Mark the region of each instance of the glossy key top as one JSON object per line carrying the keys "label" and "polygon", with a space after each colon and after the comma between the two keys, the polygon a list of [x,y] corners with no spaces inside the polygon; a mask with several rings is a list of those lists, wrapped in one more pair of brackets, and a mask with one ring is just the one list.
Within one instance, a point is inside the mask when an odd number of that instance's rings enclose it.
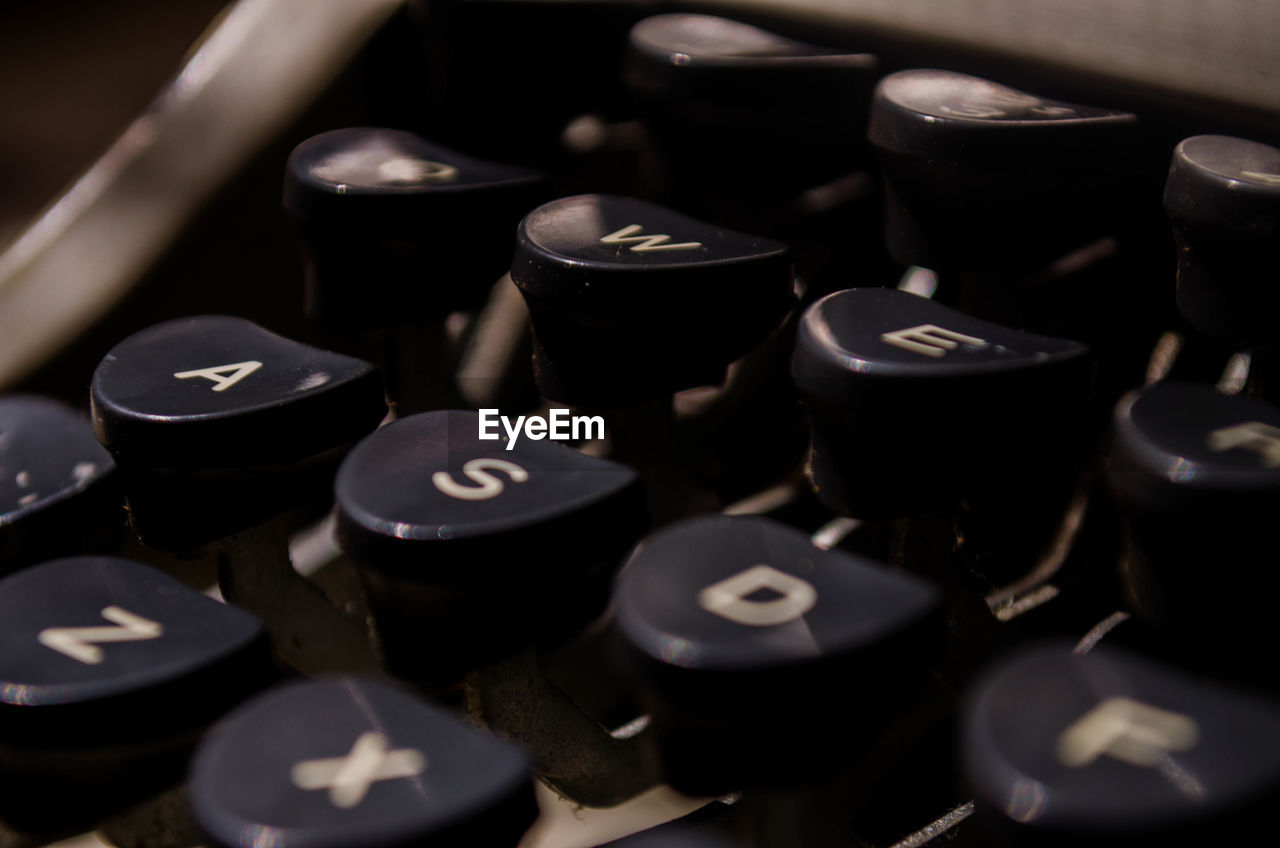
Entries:
{"label": "glossy key top", "polygon": [[615,622],[651,710],[667,779],[683,792],[711,795],[745,787],[782,786],[801,781],[843,760],[920,681],[940,635],[939,594],[930,585],[847,553],[816,549],[806,536],[784,525],[763,518],[718,516],[688,520],[648,536],[635,550],[617,578],[612,607]]}
{"label": "glossy key top", "polygon": [[381,128],[350,128],[321,133],[303,142],[290,155],[286,169],[284,205],[299,224],[306,243],[308,312],[321,323],[343,329],[362,329],[420,322],[483,303],[493,283],[509,268],[511,234],[522,217],[538,203],[542,179],[537,172],[467,156],[406,131]]}
{"label": "glossy key top", "polygon": [[[336,480],[339,543],[360,565],[388,659],[403,675],[418,676],[455,671],[534,641],[541,635],[559,630],[570,633],[603,606],[609,572],[642,531],[646,522],[637,473],[617,463],[585,455],[549,441],[519,438],[508,451],[506,439],[481,440],[479,414],[461,411],[438,411],[409,417],[386,426],[359,443],[344,462]],[[486,432],[494,435],[502,430],[495,416]]]}
{"label": "glossy key top", "polygon": [[1148,618],[1188,641],[1206,641],[1245,663],[1252,661],[1252,652],[1236,657],[1241,638],[1270,640],[1269,596],[1258,591],[1262,577],[1257,570],[1276,546],[1275,517],[1280,509],[1280,408],[1253,397],[1224,395],[1209,387],[1182,383],[1164,383],[1127,395],[1116,408],[1109,477],[1119,496],[1135,547],[1124,573],[1136,608]]}
{"label": "glossy key top", "polygon": [[1273,264],[1276,238],[1280,230],[1280,149],[1240,138],[1206,135],[1185,139],[1175,148],[1163,199],[1178,245],[1177,297],[1179,308],[1189,322],[1203,332],[1232,343],[1245,344],[1274,339],[1278,326],[1275,316],[1280,305],[1280,296],[1264,270]]}
{"label": "glossy key top", "polygon": [[112,460],[95,439],[89,422],[71,409],[49,399],[32,396],[0,396],[0,575],[41,560],[109,545],[123,522],[123,497]]}
{"label": "glossy key top", "polygon": [[418,846],[515,845],[537,814],[528,761],[517,749],[477,731],[440,710],[386,685],[349,678],[337,678],[295,684],[273,690],[239,708],[204,741],[192,766],[190,797],[195,818],[213,845],[236,848],[251,844],[320,848]]}
{"label": "glossy key top", "polygon": [[976,844],[1006,846],[1120,845],[1252,841],[1269,829],[1268,809],[1280,784],[1280,705],[1227,689],[1133,655],[1100,648],[1086,655],[1074,655],[1067,644],[1021,651],[992,670],[972,691],[962,729],[964,770],[978,808],[973,821],[962,826],[978,828]]}
{"label": "glossy key top", "polygon": [[648,17],[632,28],[626,78],[675,171],[676,190],[688,190],[687,183],[760,200],[771,195],[788,196],[856,169],[865,143],[867,109],[879,66],[875,56],[805,43],[744,23],[710,15],[670,14]]}
{"label": "glossy key top", "polygon": [[181,548],[209,541],[262,520],[313,494],[317,480],[322,486],[346,447],[376,426],[386,412],[379,375],[367,362],[293,342],[237,317],[205,316],[172,321],[138,332],[111,349],[93,375],[92,400],[95,432],[125,474],[134,526],[150,545]]}
{"label": "glossy key top", "polygon": [[[0,654],[0,771],[6,776],[0,818],[34,828],[60,826],[72,819],[81,824],[178,781],[196,735],[210,722],[275,676],[267,642],[260,624],[246,612],[216,602],[161,573],[128,560],[106,557],[75,557],[34,566],[0,581],[0,630],[5,648]],[[78,799],[70,808],[66,797]]]}
{"label": "glossy key top", "polygon": [[793,302],[789,253],[786,246],[768,239],[723,229],[640,200],[603,195],[585,195],[556,200],[531,212],[520,225],[511,274],[529,306],[535,337],[534,370],[541,393],[562,402],[595,404],[654,397],[692,386],[720,383],[727,365],[764,340],[779,324]]}
{"label": "glossy key top", "polygon": [[976,77],[941,70],[906,70],[887,76],[876,87],[868,136],[881,161],[888,188],[886,234],[891,252],[899,261],[945,270],[970,270],[1052,258],[1097,236],[1116,224],[1116,197],[1133,177],[1138,140],[1135,114],[1048,99]]}
{"label": "glossy key top", "polygon": [[894,289],[851,289],[829,295],[811,306],[802,317],[792,368],[793,378],[811,416],[813,440],[809,471],[820,498],[830,507],[859,515],[903,515],[944,504],[960,491],[993,483],[1003,473],[1039,465],[1056,467],[1081,439],[1080,420],[1090,391],[1089,348],[1078,342],[1017,331],[972,318],[924,298]]}

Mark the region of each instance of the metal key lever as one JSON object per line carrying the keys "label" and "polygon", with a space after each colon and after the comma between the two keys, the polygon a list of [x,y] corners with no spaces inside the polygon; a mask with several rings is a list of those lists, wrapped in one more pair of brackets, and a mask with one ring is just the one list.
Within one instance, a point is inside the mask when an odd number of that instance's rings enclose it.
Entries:
{"label": "metal key lever", "polygon": [[119,302],[221,186],[316,99],[376,29],[401,5],[399,0],[356,0],[339,4],[301,0],[241,0],[232,7],[173,80],[100,159],[0,256],[0,388],[20,381]]}

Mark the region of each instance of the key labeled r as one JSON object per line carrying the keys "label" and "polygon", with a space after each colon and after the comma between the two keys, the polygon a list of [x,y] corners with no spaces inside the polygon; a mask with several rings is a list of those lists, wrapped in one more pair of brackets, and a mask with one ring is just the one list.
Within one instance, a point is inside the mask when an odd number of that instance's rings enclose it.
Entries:
{"label": "key labeled r", "polygon": [[[702,589],[697,596],[697,602],[704,610],[739,624],[756,627],[764,627],[785,624],[800,618],[814,606],[817,600],[817,591],[809,582],[764,564],[760,564]],[[761,599],[750,597],[762,591],[778,596]]]}
{"label": "key labeled r", "polygon": [[496,497],[504,491],[506,485],[502,479],[488,472],[497,471],[505,473],[513,483],[523,483],[529,479],[529,474],[524,468],[510,461],[492,458],[478,458],[466,462],[461,469],[462,474],[477,485],[467,485],[457,482],[449,472],[439,470],[433,474],[431,479],[436,488],[447,496],[462,500],[475,501],[490,499]]}
{"label": "key labeled r", "polygon": [[1111,697],[1103,701],[1063,731],[1057,741],[1056,751],[1059,762],[1068,767],[1077,768],[1087,766],[1102,756],[1106,755],[1138,767],[1154,767],[1171,752],[1187,751],[1195,746],[1199,738],[1199,727],[1191,717],[1159,708],[1126,697]]}
{"label": "key labeled r", "polygon": [[1238,448],[1253,451],[1261,457],[1264,465],[1269,468],[1280,467],[1280,428],[1257,421],[1250,421],[1219,429],[1209,433],[1207,440],[1209,448],[1216,453]]}

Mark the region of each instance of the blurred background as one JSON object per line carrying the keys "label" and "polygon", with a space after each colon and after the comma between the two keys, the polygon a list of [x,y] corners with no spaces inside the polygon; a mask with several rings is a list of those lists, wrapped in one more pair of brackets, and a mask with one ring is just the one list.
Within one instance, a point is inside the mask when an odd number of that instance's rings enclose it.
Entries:
{"label": "blurred background", "polygon": [[0,5],[0,163],[0,246],[8,243],[22,224],[29,220],[115,139],[180,67],[184,55],[224,6],[223,0],[185,0],[176,3],[159,0],[8,0]]}

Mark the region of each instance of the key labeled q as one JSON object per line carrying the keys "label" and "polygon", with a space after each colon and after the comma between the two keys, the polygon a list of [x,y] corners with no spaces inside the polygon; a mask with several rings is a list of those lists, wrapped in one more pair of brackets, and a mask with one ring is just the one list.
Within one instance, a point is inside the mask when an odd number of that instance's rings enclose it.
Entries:
{"label": "key labeled q", "polygon": [[488,500],[501,494],[505,488],[504,481],[489,471],[502,471],[515,483],[523,483],[529,479],[529,474],[524,468],[512,462],[500,459],[488,458],[478,458],[466,462],[461,469],[462,474],[476,485],[468,485],[457,482],[449,471],[436,471],[431,478],[434,486],[445,495],[456,499],[472,501]]}

